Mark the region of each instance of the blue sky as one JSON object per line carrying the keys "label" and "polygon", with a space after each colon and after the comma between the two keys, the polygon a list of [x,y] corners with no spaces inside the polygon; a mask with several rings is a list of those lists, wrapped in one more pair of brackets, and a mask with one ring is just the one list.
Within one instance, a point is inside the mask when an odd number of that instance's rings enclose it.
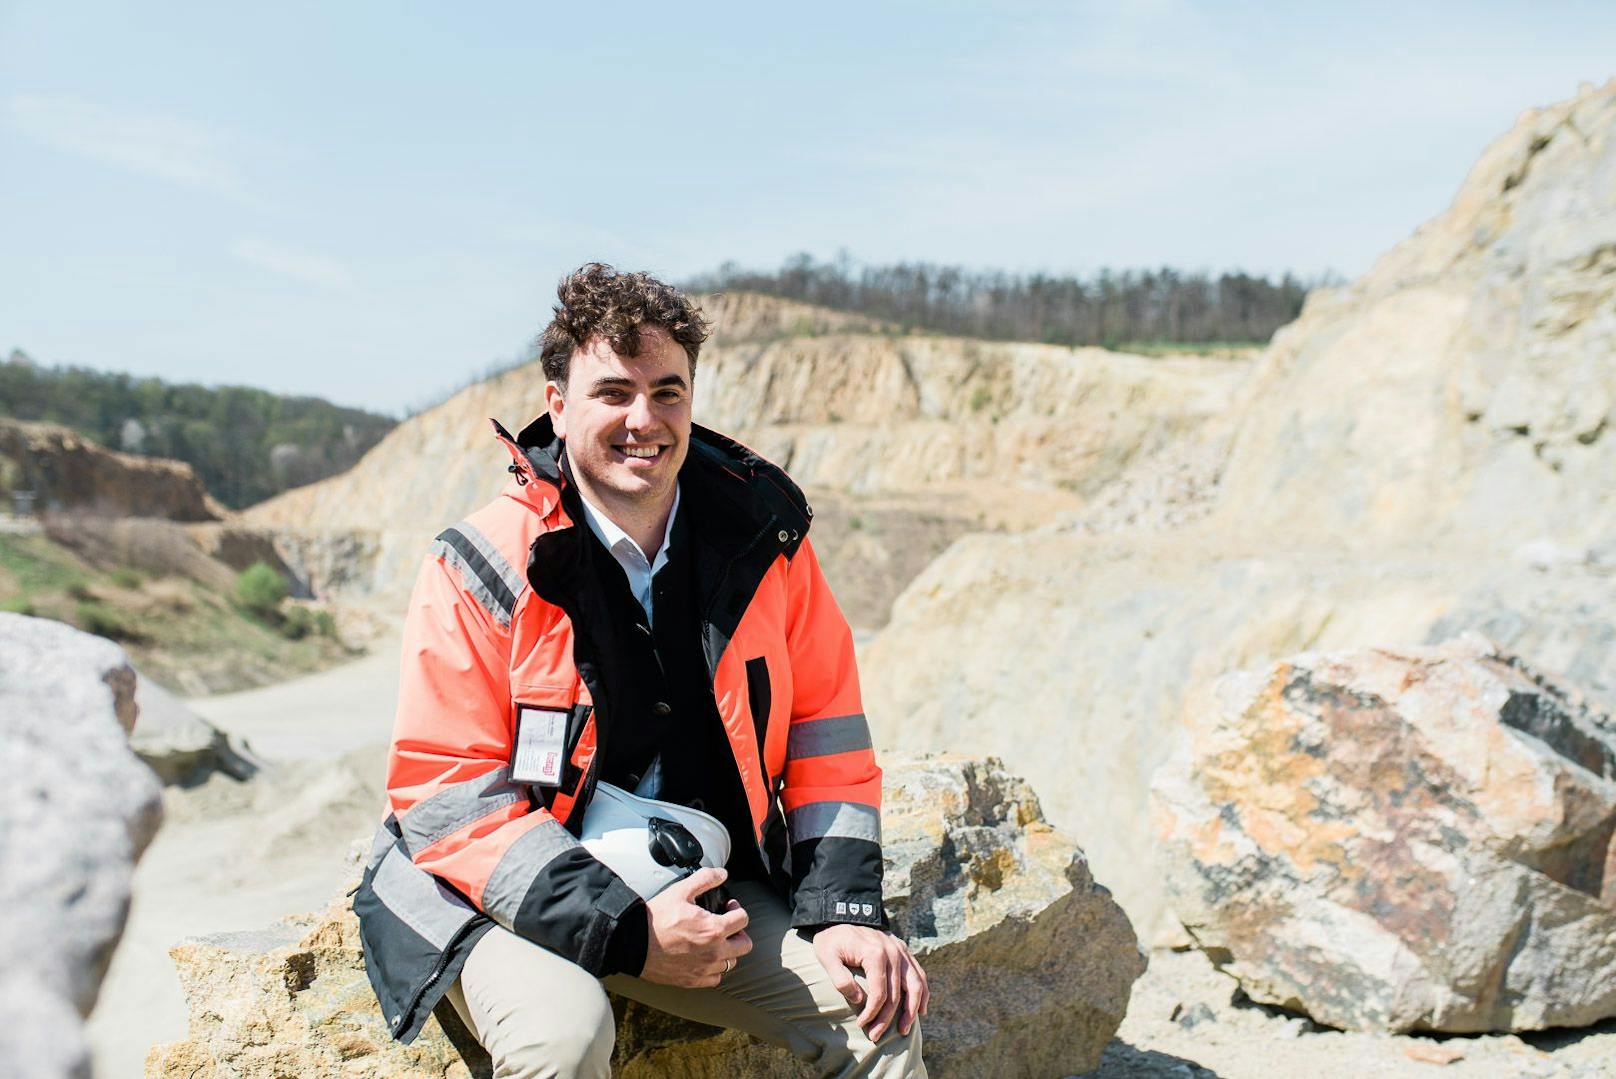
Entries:
{"label": "blue sky", "polygon": [[590,258],[679,277],[731,260],[771,268],[796,250],[873,262],[915,259],[1022,270],[1090,271],[1101,266],[1356,273],[1447,202],[1478,153],[1524,110],[1616,75],[1616,4],[1002,3],[633,4],[591,5],[347,3],[265,5],[0,1],[0,352],[19,346],[39,360],[206,382],[242,382],[391,411],[419,402],[522,350],[545,321],[557,277]]}

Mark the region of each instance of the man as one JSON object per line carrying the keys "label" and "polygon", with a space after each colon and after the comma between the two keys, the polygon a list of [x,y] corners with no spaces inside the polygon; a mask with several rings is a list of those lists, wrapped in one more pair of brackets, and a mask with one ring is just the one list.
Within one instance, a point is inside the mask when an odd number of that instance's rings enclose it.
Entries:
{"label": "man", "polygon": [[[729,439],[691,424],[691,390],[705,323],[688,298],[653,278],[591,263],[564,280],[542,347],[547,412],[513,439],[496,424],[514,476],[502,497],[439,536],[419,575],[406,626],[399,707],[387,780],[392,813],[378,834],[356,902],[370,977],[395,1036],[408,1042],[444,997],[494,1056],[497,1076],[606,1076],[615,1031],[604,988],[680,1016],[745,1031],[789,1049],[827,1075],[924,1076],[917,1019],[928,1003],[925,976],[902,942],[884,930],[879,837],[880,776],[861,709],[851,637],[806,537],[812,512],[785,473]],[[733,851],[726,869],[702,869],[646,902],[578,842],[584,812],[600,781],[709,812],[728,828]],[[716,914],[695,901],[722,883],[733,898]]]}

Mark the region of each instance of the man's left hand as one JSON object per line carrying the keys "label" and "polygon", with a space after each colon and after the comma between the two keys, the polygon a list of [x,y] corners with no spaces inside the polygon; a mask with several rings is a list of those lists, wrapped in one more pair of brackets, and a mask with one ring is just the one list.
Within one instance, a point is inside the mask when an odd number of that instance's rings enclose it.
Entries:
{"label": "man's left hand", "polygon": [[[897,1015],[899,1033],[907,1036],[917,1016],[925,1014],[930,996],[926,976],[904,942],[888,932],[865,926],[838,923],[818,930],[812,942],[817,957],[830,976],[833,984],[854,1008],[863,1005],[857,1021],[874,1043],[880,1041]],[[862,970],[869,991],[865,993],[854,979],[850,967]]]}

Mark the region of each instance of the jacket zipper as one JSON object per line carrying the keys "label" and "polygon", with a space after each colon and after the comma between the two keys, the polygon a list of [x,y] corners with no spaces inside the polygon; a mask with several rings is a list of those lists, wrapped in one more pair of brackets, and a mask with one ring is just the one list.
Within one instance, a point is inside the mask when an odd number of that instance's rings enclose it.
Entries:
{"label": "jacket zipper", "polygon": [[395,1037],[404,1027],[404,1021],[408,1018],[413,1017],[424,996],[442,975],[457,947],[471,929],[489,917],[479,912],[474,916],[468,919],[439,953],[438,961],[429,975],[416,990],[405,1009],[400,1012],[394,1031]]}

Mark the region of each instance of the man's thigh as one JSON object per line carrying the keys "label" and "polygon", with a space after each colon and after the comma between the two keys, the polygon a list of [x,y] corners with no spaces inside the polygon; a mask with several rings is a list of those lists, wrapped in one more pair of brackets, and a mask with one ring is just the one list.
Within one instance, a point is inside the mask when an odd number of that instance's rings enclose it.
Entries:
{"label": "man's thigh", "polygon": [[496,925],[476,944],[446,997],[479,1042],[491,1053],[496,1077],[586,1077],[605,1079],[609,1074],[615,1027],[609,1002],[598,980],[575,964]]}
{"label": "man's thigh", "polygon": [[666,986],[623,975],[610,976],[602,982],[611,991],[661,1010],[711,1025],[741,1030],[788,1049],[829,1076],[925,1076],[920,1060],[920,1035],[918,1021],[907,1038],[898,1034],[895,1023],[879,1045],[872,1043],[856,1021],[857,1012],[831,983],[809,942],[791,929],[789,910],[777,895],[761,884],[743,881],[733,883],[730,890],[750,916],[747,931],[755,946],[714,989],[686,989]]}

